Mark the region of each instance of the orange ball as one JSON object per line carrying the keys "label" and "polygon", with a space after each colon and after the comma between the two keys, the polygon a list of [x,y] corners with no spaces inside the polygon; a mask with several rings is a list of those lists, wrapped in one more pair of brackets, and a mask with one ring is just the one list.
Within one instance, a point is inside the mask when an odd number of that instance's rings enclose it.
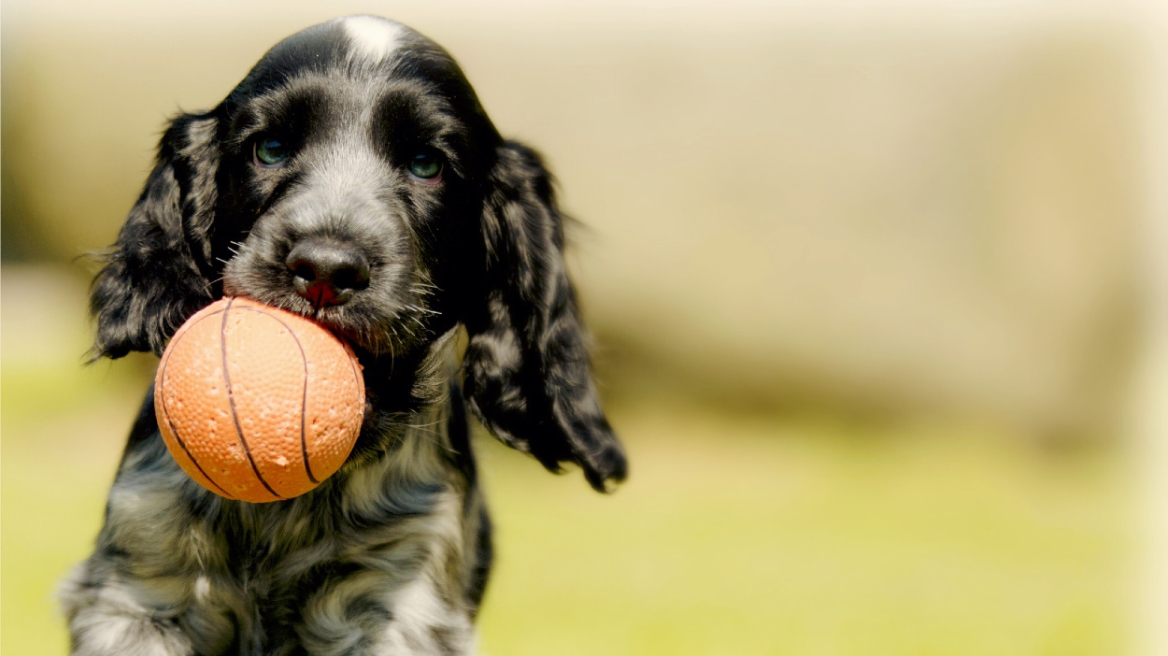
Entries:
{"label": "orange ball", "polygon": [[176,332],[162,356],[156,376],[154,398],[157,419],[165,443],[182,469],[208,490],[230,499],[259,503],[296,497],[313,489],[339,469],[354,446],[362,423],[366,403],[361,368],[349,346],[308,318],[240,297],[219,300],[196,313]]}

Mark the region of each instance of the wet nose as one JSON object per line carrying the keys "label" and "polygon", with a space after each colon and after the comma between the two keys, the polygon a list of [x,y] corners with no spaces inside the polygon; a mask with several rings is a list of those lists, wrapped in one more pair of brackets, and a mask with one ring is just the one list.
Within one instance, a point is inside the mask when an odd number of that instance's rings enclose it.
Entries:
{"label": "wet nose", "polygon": [[298,294],[308,300],[318,309],[332,305],[338,305],[348,302],[356,292],[368,287],[370,278],[369,260],[354,246],[329,240],[312,239],[299,242],[290,252],[285,263],[293,275],[293,286]]}

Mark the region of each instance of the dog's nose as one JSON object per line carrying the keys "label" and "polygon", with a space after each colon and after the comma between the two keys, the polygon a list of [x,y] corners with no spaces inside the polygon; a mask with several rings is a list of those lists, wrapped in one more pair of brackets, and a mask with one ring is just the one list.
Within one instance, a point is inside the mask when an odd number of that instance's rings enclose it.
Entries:
{"label": "dog's nose", "polygon": [[354,293],[368,287],[370,278],[370,267],[368,261],[361,252],[354,247],[330,241],[310,240],[301,242],[294,247],[286,259],[286,264],[293,274],[293,286],[298,294],[311,302],[316,309],[331,305],[340,305],[350,300]]}

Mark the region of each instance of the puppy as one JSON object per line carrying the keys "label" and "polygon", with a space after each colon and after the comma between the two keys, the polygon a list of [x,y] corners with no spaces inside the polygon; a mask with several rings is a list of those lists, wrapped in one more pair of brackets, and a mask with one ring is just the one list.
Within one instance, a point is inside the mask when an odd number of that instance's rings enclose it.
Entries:
{"label": "puppy", "polygon": [[[491,565],[491,533],[468,435],[468,410],[503,442],[532,456],[551,471],[575,462],[597,491],[626,477],[626,458],[601,409],[591,376],[584,332],[562,255],[564,218],[556,204],[550,175],[534,150],[500,137],[455,61],[441,47],[407,27],[379,18],[357,15],[311,27],[275,45],[217,108],[174,118],[161,140],[156,164],[94,283],[91,307],[97,326],[95,357],[119,358],[134,350],[160,353],[176,328],[195,311],[223,295],[241,295],[314,318],[350,342],[363,366],[369,407],[354,451],[340,471],[305,496],[259,505],[221,498],[188,479],[168,453],[157,429],[151,393],[147,393],[113,484],[95,552],[66,580],[62,595],[76,656],[466,654],[474,652],[473,625]],[[465,330],[465,356],[456,362],[460,330]]]}

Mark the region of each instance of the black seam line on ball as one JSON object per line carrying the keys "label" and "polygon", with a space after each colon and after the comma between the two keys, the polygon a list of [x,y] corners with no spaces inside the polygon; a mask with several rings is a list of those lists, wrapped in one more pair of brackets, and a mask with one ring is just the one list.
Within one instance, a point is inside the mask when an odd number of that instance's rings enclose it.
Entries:
{"label": "black seam line on ball", "polygon": [[233,396],[228,368],[226,331],[229,312],[235,299],[231,298],[223,312],[223,320],[221,326],[221,347],[225,386],[234,424],[241,444],[256,477],[267,491],[279,500],[285,499],[281,495],[277,494],[262,476],[253,458],[243,433],[238,418]]}
{"label": "black seam line on ball", "polygon": [[[164,390],[162,397],[162,410],[171,433],[190,460],[204,477],[224,496],[229,499],[236,499],[222,487],[203,469],[198,461],[193,455],[179,434],[171,419],[166,403],[167,396]],[[165,391],[167,365],[172,354],[168,352],[161,364],[161,372],[159,377],[161,386]],[[192,326],[196,325],[204,320],[224,312],[219,310],[198,319]],[[181,339],[185,334],[185,330],[183,334],[176,338]]]}
{"label": "black seam line on ball", "polygon": [[307,358],[302,344],[298,337],[293,331],[290,326],[277,316],[252,308],[243,308],[265,317],[271,318],[281,324],[296,343],[301,353],[304,366],[304,379],[302,397],[302,406],[300,428],[300,433],[303,461],[307,475],[312,483],[319,484],[311,469],[306,446],[306,414],[308,383],[309,374]]}

